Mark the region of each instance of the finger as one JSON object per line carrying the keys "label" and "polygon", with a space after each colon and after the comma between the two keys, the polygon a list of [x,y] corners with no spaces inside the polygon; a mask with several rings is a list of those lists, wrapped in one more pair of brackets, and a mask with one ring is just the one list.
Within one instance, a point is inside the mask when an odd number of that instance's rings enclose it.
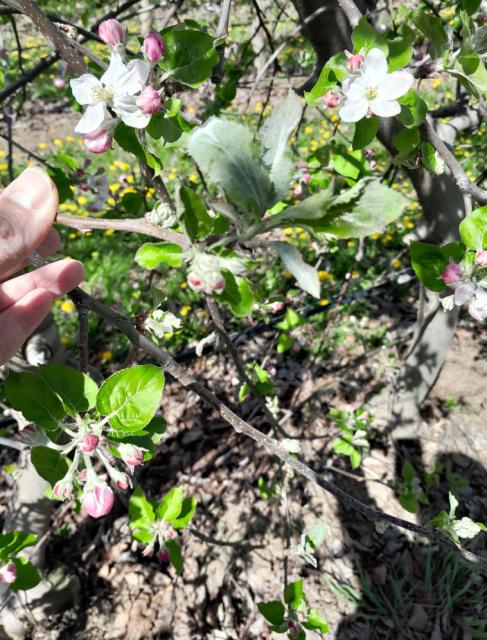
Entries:
{"label": "finger", "polygon": [[6,363],[16,352],[24,342],[47,315],[52,305],[54,298],[52,293],[43,289],[35,289],[19,300],[0,315],[0,365]]}
{"label": "finger", "polygon": [[62,295],[73,289],[80,283],[84,276],[84,270],[83,266],[80,262],[72,260],[62,260],[50,264],[31,272],[8,281],[0,285],[0,313],[23,298],[31,291],[37,289],[43,289],[48,291],[55,297]]}
{"label": "finger", "polygon": [[44,241],[54,221],[58,202],[57,191],[54,184],[46,173],[38,168],[27,168],[0,194],[0,274],[8,271],[26,257]]}
{"label": "finger", "polygon": [[[48,257],[58,250],[61,244],[60,238],[58,233],[55,229],[51,228],[46,237],[36,250],[41,255],[44,257]],[[29,260],[23,260],[5,273],[0,275],[0,282],[6,279],[15,273],[29,265]]]}

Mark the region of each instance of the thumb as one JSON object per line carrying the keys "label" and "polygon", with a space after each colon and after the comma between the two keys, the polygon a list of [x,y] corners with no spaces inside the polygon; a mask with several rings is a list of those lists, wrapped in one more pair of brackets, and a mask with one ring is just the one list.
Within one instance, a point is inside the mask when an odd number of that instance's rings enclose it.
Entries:
{"label": "thumb", "polygon": [[47,173],[38,168],[27,168],[0,194],[0,275],[11,269],[40,245],[48,233],[54,221],[58,203],[57,189]]}

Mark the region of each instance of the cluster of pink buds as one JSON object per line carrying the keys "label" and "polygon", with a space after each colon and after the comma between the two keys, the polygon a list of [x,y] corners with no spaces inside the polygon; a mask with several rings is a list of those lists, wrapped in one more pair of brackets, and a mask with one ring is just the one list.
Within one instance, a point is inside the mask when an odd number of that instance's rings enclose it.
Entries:
{"label": "cluster of pink buds", "polygon": [[17,576],[17,571],[16,566],[13,562],[9,562],[0,569],[0,581],[5,583],[5,584],[9,585],[13,584],[16,580]]}
{"label": "cluster of pink buds", "polygon": [[112,136],[107,129],[102,128],[93,132],[83,135],[83,142],[86,148],[91,152],[97,154],[103,153],[111,149],[113,140]]}
{"label": "cluster of pink buds", "polygon": [[485,322],[487,319],[487,294],[485,280],[485,267],[487,267],[487,250],[477,250],[473,263],[466,260],[460,263],[450,262],[445,266],[442,276],[443,282],[452,289],[454,293],[445,297],[440,298],[440,302],[446,311],[451,311],[455,306],[459,307],[468,302],[468,312],[474,319],[480,322]]}
{"label": "cluster of pink buds", "polygon": [[98,480],[96,483],[83,493],[82,504],[83,510],[89,515],[94,518],[99,518],[108,514],[112,509],[114,502],[114,493],[106,483]]}
{"label": "cluster of pink buds", "polygon": [[323,100],[325,104],[328,108],[334,108],[338,106],[341,100],[340,96],[337,92],[329,91],[323,95]]}
{"label": "cluster of pink buds", "polygon": [[153,85],[148,85],[141,93],[137,99],[136,102],[137,107],[145,114],[152,114],[156,113],[160,110],[161,106],[161,98],[159,94]]}

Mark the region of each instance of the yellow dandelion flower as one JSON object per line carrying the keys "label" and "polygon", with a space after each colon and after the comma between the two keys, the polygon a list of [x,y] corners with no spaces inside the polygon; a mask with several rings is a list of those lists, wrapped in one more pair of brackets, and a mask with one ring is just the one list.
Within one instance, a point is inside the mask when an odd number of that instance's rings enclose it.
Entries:
{"label": "yellow dandelion flower", "polygon": [[326,298],[322,298],[321,300],[320,298],[319,304],[322,306],[327,306],[329,304],[329,300]]}
{"label": "yellow dandelion flower", "polygon": [[74,303],[70,300],[63,301],[60,307],[61,311],[67,314],[71,314],[73,311],[75,307]]}
{"label": "yellow dandelion flower", "polygon": [[71,143],[75,141],[75,138],[72,136],[69,135],[65,137],[65,141],[69,143]]}
{"label": "yellow dandelion flower", "polygon": [[395,258],[391,263],[392,268],[397,269],[399,269],[402,265],[402,263],[400,259],[399,258]]}
{"label": "yellow dandelion flower", "polygon": [[112,357],[112,353],[110,350],[106,350],[102,352],[101,351],[100,355],[103,360],[110,360]]}
{"label": "yellow dandelion flower", "polygon": [[115,206],[116,202],[114,198],[112,197],[110,197],[107,199],[107,203],[111,206]]}
{"label": "yellow dandelion flower", "polygon": [[313,127],[311,126],[306,126],[304,130],[305,133],[307,134],[311,134],[313,131]]}
{"label": "yellow dandelion flower", "polygon": [[114,229],[108,229],[105,231],[105,235],[110,236],[114,234]]}
{"label": "yellow dandelion flower", "polygon": [[55,138],[53,141],[54,145],[59,146],[63,146],[63,141],[59,138]]}
{"label": "yellow dandelion flower", "polygon": [[85,205],[88,201],[88,198],[85,196],[78,196],[77,198],[77,202],[81,205]]}
{"label": "yellow dandelion flower", "polygon": [[328,271],[324,270],[320,270],[319,272],[318,270],[318,276],[321,282],[322,281],[326,281],[331,280],[334,278],[333,277]]}
{"label": "yellow dandelion flower", "polygon": [[111,193],[116,193],[119,189],[120,191],[121,186],[119,183],[113,183],[109,185],[109,189]]}
{"label": "yellow dandelion flower", "polygon": [[42,150],[46,149],[48,145],[46,144],[48,143],[42,142],[37,145],[40,150]]}
{"label": "yellow dandelion flower", "polygon": [[180,313],[180,314],[183,318],[184,317],[190,312],[191,308],[191,306],[189,305],[185,305],[181,308]]}

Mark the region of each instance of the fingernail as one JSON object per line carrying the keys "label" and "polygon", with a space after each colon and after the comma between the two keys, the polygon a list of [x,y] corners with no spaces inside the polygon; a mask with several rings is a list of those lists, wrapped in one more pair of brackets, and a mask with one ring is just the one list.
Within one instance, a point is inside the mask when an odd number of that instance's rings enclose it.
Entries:
{"label": "fingernail", "polygon": [[45,205],[51,195],[53,188],[52,182],[47,174],[42,170],[35,168],[26,168],[9,186],[5,192],[9,199],[26,209],[40,209]]}

